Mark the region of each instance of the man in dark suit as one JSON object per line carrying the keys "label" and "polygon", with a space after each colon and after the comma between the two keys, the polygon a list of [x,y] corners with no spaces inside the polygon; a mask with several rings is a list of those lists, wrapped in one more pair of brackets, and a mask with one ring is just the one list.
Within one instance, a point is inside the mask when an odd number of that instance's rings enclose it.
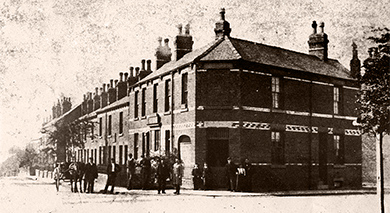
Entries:
{"label": "man in dark suit", "polygon": [[111,162],[107,167],[107,174],[108,176],[106,185],[104,191],[104,193],[107,193],[108,186],[111,185],[111,193],[115,192],[114,191],[115,183],[117,174],[120,172],[120,168],[118,164],[115,163],[115,159],[113,158],[112,157]]}
{"label": "man in dark suit", "polygon": [[166,181],[169,176],[169,168],[164,161],[164,159],[162,159],[160,160],[162,161],[158,160],[157,173],[158,191],[158,193],[159,195],[161,190],[163,194],[165,194],[166,182]]}
{"label": "man in dark suit", "polygon": [[227,159],[227,163],[225,167],[226,171],[226,175],[228,183],[228,189],[229,191],[233,191],[235,190],[236,176],[236,166],[232,161],[230,157]]}
{"label": "man in dark suit", "polygon": [[88,188],[84,188],[84,191],[88,193],[93,193],[94,189],[94,182],[98,175],[97,167],[95,163],[93,163],[93,158],[91,157],[90,156],[88,164],[85,165],[85,180],[87,187]]}

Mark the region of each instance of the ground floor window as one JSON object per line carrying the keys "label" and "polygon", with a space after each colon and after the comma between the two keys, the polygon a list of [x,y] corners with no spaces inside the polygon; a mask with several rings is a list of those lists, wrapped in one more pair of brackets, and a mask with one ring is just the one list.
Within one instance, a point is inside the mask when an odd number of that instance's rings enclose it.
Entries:
{"label": "ground floor window", "polygon": [[334,139],[334,143],[335,159],[335,163],[338,164],[344,164],[344,141],[342,136],[338,135],[334,135],[333,137]]}

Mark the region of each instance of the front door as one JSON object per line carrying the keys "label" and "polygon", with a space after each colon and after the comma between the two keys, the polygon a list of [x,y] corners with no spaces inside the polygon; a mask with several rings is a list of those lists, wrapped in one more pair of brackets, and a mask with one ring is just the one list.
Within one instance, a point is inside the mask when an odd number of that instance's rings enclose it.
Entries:
{"label": "front door", "polygon": [[322,185],[327,185],[327,157],[328,149],[327,140],[328,134],[326,133],[320,133],[319,136],[319,177],[321,182],[322,180]]}

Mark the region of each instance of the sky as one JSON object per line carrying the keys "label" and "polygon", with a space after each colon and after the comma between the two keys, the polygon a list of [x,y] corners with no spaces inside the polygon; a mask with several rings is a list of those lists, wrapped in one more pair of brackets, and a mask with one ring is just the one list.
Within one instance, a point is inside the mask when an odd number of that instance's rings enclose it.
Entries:
{"label": "sky", "polygon": [[158,37],[169,38],[171,48],[173,38],[178,32],[177,25],[189,23],[194,41],[194,49],[199,48],[211,42],[215,38],[214,29],[215,23],[219,18],[220,8],[226,8],[226,18],[232,29],[231,36],[302,52],[308,53],[308,37],[312,31],[311,24],[313,20],[325,22],[325,31],[329,38],[329,57],[337,59],[348,69],[352,53],[351,46],[353,40],[358,45],[359,55],[361,62],[367,57],[367,48],[371,45],[365,40],[371,27],[390,27],[390,2],[385,0],[325,0],[321,1],[307,0],[185,0],[145,0],[139,1],[121,0],[0,0],[0,162],[6,159],[9,149],[13,146],[22,147],[31,140],[39,138],[39,131],[45,118],[49,117],[52,105],[62,96],[71,97],[73,105],[80,103],[85,92],[93,92],[95,87],[100,87],[111,79],[117,79],[120,72],[128,71],[129,66],[140,66],[141,59],[151,59],[154,67],[154,56]]}

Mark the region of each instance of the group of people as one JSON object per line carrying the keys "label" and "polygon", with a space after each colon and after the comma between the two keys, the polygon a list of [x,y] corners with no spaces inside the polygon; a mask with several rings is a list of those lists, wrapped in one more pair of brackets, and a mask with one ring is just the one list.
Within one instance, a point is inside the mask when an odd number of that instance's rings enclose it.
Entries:
{"label": "group of people", "polygon": [[204,163],[203,168],[200,168],[198,164],[196,163],[193,168],[192,173],[193,180],[194,190],[198,190],[201,189],[205,190],[209,189],[210,185],[211,176],[210,171],[207,164],[208,163]]}
{"label": "group of people", "polygon": [[252,191],[252,168],[251,164],[248,159],[245,159],[245,161],[241,162],[237,168],[237,165],[233,163],[231,157],[227,158],[227,163],[225,167],[226,173],[227,182],[228,190],[231,191]]}
{"label": "group of people", "polygon": [[180,187],[182,184],[182,180],[184,169],[180,159],[175,159],[175,163],[171,166],[166,161],[164,158],[151,159],[142,155],[139,163],[134,159],[131,153],[128,155],[128,159],[126,163],[127,175],[127,189],[129,190],[133,189],[134,176],[137,164],[141,169],[141,181],[142,189],[150,189],[150,185],[154,180],[157,185],[158,194],[162,193],[165,194],[166,184],[172,177],[172,183],[175,188],[175,194],[180,194]]}
{"label": "group of people", "polygon": [[[54,173],[54,178],[55,180],[60,179],[62,178],[64,173],[68,172],[70,177],[71,187],[71,191],[74,192],[79,192],[93,193],[94,189],[94,184],[95,180],[98,176],[98,170],[96,165],[93,161],[93,158],[89,158],[88,163],[86,164],[79,162],[75,162],[74,158],[67,168],[62,168],[60,163],[56,163],[53,173]],[[79,183],[79,189],[81,190],[78,190],[77,183]],[[82,184],[83,180],[85,182]],[[57,185],[57,189],[58,191],[58,187]]]}
{"label": "group of people", "polygon": [[[129,190],[133,189],[135,171],[138,165],[141,169],[141,181],[142,189],[150,189],[150,183],[154,180],[157,185],[157,192],[165,194],[166,183],[171,180],[175,190],[174,194],[180,194],[180,188],[182,184],[184,169],[183,165],[180,159],[176,159],[174,164],[168,164],[164,158],[151,159],[143,156],[141,158],[138,162],[134,159],[132,154],[129,154],[126,162],[127,184],[127,189]],[[226,167],[225,165],[228,190],[231,191],[252,191],[252,168],[248,158],[237,166],[237,165],[233,163],[231,158],[228,157]],[[69,171],[71,182],[71,188],[72,192],[77,192],[77,182],[80,182],[80,192],[83,192],[81,183],[84,179],[84,192],[89,193],[94,193],[94,181],[98,176],[98,170],[96,165],[93,161],[93,158],[89,158],[87,165],[79,162],[72,161],[66,171]],[[198,164],[195,164],[192,173],[194,188],[195,191],[201,189],[206,190],[210,188],[211,173],[206,162],[201,169]],[[116,179],[121,169],[120,165],[115,163],[115,159],[111,159],[111,163],[108,164],[106,170],[108,177],[103,193],[107,193],[110,185],[111,187],[110,193],[114,193]],[[60,169],[60,165],[57,163],[54,173],[55,178],[59,178]]]}

